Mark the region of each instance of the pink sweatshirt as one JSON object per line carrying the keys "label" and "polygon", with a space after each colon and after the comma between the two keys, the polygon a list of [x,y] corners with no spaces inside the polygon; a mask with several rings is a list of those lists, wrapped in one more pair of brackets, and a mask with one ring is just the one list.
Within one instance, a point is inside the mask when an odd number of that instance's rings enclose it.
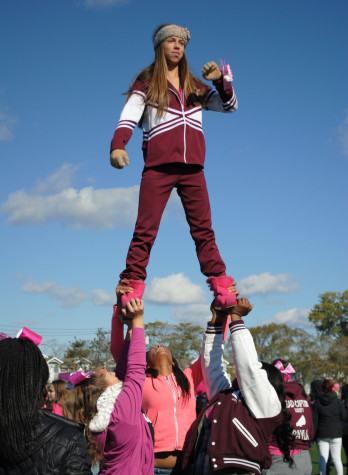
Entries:
{"label": "pink sweatshirt", "polygon": [[200,357],[195,363],[187,368],[184,372],[190,383],[190,398],[185,401],[180,388],[177,384],[174,374],[167,376],[160,375],[156,378],[147,377],[144,384],[143,395],[142,409],[153,424],[155,436],[154,445],[154,452],[161,452],[178,450],[182,450],[186,435],[192,423],[196,418],[196,408],[195,389],[201,381],[202,377]]}
{"label": "pink sweatshirt", "polygon": [[133,328],[131,343],[125,342],[122,354],[123,364],[126,370],[123,387],[114,404],[113,410],[108,425],[104,431],[97,434],[96,439],[103,448],[105,461],[99,473],[105,475],[117,474],[128,475],[154,475],[154,460],[152,439],[149,427],[141,411],[142,390],[145,377],[145,368],[146,364],[144,330],[140,328]]}
{"label": "pink sweatshirt", "polygon": [[[190,384],[190,396],[189,400],[184,401],[180,387],[177,384],[175,377],[173,373],[166,377],[161,375],[154,379],[150,377],[146,377],[143,390],[142,409],[153,424],[155,436],[154,445],[154,452],[161,452],[178,450],[182,450],[186,435],[192,423],[196,418],[196,407],[195,390],[203,378],[202,374],[200,358],[183,372],[188,379]],[[123,331],[119,330],[123,326],[119,320],[116,306],[114,309],[114,313],[112,321],[111,346],[111,351],[114,357],[119,355],[123,337]]]}

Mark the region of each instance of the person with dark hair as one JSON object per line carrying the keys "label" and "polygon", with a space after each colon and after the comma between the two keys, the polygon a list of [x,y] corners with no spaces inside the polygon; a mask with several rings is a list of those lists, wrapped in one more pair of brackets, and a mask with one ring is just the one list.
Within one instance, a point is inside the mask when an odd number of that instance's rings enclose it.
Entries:
{"label": "person with dark hair", "polygon": [[74,422],[41,409],[46,395],[46,385],[49,375],[48,366],[41,352],[35,343],[22,337],[16,338],[5,337],[0,343],[0,475],[37,474],[91,474],[91,463],[85,439],[83,435],[83,426]]}
{"label": "person with dark hair", "polygon": [[141,411],[142,392],[145,378],[146,359],[143,316],[144,310],[143,300],[133,299],[127,303],[127,308],[122,310],[123,321],[127,324],[128,330],[126,340],[123,345],[117,363],[117,375],[104,369],[98,369],[94,372],[83,373],[71,375],[69,386],[73,385],[76,392],[76,408],[75,417],[81,420],[85,425],[87,442],[93,464],[99,462],[101,466],[99,474],[108,475],[131,475],[135,474],[144,475],[153,475],[154,466],[153,443],[150,427]]}
{"label": "person with dark hair", "polygon": [[328,458],[330,453],[332,462],[335,468],[337,475],[343,475],[343,466],[341,458],[342,436],[342,423],[347,420],[347,411],[342,401],[336,394],[333,381],[329,379],[324,379],[321,388],[322,394],[318,397],[313,406],[314,416],[317,420],[317,427],[316,434],[319,453],[319,469],[320,475],[326,475],[326,469]]}
{"label": "person with dark hair", "polygon": [[283,459],[284,455],[278,446],[276,438],[272,435],[269,440],[269,450],[272,456],[272,465],[269,469],[262,471],[263,475],[311,475],[312,471],[312,466],[311,457],[309,451],[310,444],[314,437],[314,428],[311,408],[306,394],[302,385],[296,382],[291,380],[291,374],[296,373],[290,362],[278,358],[273,361],[273,365],[281,372],[284,380],[284,388],[286,396],[285,401],[287,409],[291,415],[291,425],[293,426],[295,439],[294,447],[289,451],[294,463],[290,467]]}
{"label": "person with dark hair", "polygon": [[[176,473],[181,463],[182,450],[187,432],[196,417],[196,407],[195,390],[202,378],[200,358],[183,371],[169,349],[160,344],[152,348],[147,353],[147,367],[146,372],[147,376],[144,387],[142,409],[152,422],[154,427],[155,473]],[[162,470],[167,468],[167,472]]]}
{"label": "person with dark hair", "polygon": [[310,385],[310,403],[313,404],[315,404],[314,403],[322,393],[321,388],[322,384],[322,380],[316,379],[318,380],[313,380]]}
{"label": "person with dark hair", "polygon": [[[207,282],[217,299],[217,305],[230,306],[236,303],[236,296],[227,290],[233,281],[232,277],[226,276],[226,266],[220,255],[212,228],[210,204],[203,170],[205,157],[205,144],[202,126],[202,109],[230,113],[237,109],[237,100],[231,85],[232,73],[223,74],[216,63],[212,61],[205,64],[202,69],[204,80],[212,81],[215,90],[191,74],[186,57],[186,48],[190,38],[189,30],[181,26],[170,24],[164,24],[157,28],[153,37],[155,56],[154,62],[138,74],[127,94],[127,100],[117,125],[111,144],[110,163],[116,168],[121,169],[130,163],[125,148],[138,122],[143,131],[143,143],[142,147],[145,165],[142,175],[139,198],[138,215],[132,240],[127,254],[126,267],[120,274],[121,280],[127,279],[134,290],[134,297],[142,298],[145,287],[146,272],[151,250],[157,235],[162,215],[173,188],[176,188],[183,205],[192,236],[195,242],[197,255],[202,273],[208,278]],[[124,295],[122,301],[123,307],[130,296]]]}
{"label": "person with dark hair", "polygon": [[[342,445],[344,449],[346,455],[347,461],[347,468],[346,475],[348,475],[348,420],[347,420],[343,422],[342,435]],[[341,389],[341,398],[347,412],[348,414],[348,384],[344,384]]]}
{"label": "person with dark hair", "polygon": [[[143,390],[142,409],[153,425],[154,433],[155,474],[177,474],[182,473],[180,469],[184,443],[187,432],[196,417],[196,406],[195,391],[202,379],[202,374],[200,358],[183,371],[169,349],[159,343],[148,351],[146,357],[146,376]],[[120,370],[119,362],[120,358],[119,348],[123,344],[123,319],[120,320],[121,296],[126,292],[130,292],[131,288],[120,284],[116,287],[117,303],[114,308],[111,338],[111,351],[115,360],[119,358],[116,368],[116,376]]]}
{"label": "person with dark hair", "polygon": [[245,327],[242,317],[248,315],[253,307],[246,298],[241,298],[231,312],[231,322],[230,327],[232,348],[237,378],[232,383],[224,370],[222,362],[223,348],[223,323],[227,316],[225,312],[215,310],[213,301],[211,308],[212,316],[204,336],[202,359],[202,369],[209,402],[200,414],[188,433],[182,467],[197,475],[254,473],[260,475],[262,470],[271,466],[272,459],[268,449],[268,439],[273,433],[286,461],[291,465],[293,461],[289,452],[294,439],[289,421],[291,416],[286,409],[283,379],[279,370],[270,364],[259,362],[251,334]]}

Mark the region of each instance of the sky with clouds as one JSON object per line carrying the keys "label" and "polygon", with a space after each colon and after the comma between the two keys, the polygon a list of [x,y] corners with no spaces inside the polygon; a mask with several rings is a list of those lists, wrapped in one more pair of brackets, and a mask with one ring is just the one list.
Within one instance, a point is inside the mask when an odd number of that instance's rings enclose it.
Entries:
{"label": "sky with clouds", "polygon": [[[309,329],[307,317],[310,308],[317,303],[320,292],[347,290],[348,66],[348,3],[343,0],[289,0],[281,2],[277,0],[235,0],[216,6],[209,1],[143,2],[136,0],[51,0],[11,0],[0,5],[0,150],[2,168],[0,197],[2,330],[13,336],[23,324],[47,338],[56,338],[61,342],[93,337],[97,328],[109,329],[116,283],[123,268],[136,217],[138,193],[142,169],[141,131],[136,129],[127,147],[131,165],[120,171],[109,166],[109,144],[125,100],[124,94],[137,72],[153,61],[152,33],[161,23],[176,23],[188,27],[192,35],[186,53],[192,73],[199,76],[204,62],[225,60],[231,65],[239,108],[233,115],[204,112],[203,123],[207,149],[205,170],[217,243],[228,270],[238,283],[238,290],[255,304],[247,323],[252,326],[275,322]],[[180,201],[173,190],[151,256],[144,299],[146,307],[145,320],[171,322],[188,321],[204,325],[208,319],[211,296],[199,266]]]}

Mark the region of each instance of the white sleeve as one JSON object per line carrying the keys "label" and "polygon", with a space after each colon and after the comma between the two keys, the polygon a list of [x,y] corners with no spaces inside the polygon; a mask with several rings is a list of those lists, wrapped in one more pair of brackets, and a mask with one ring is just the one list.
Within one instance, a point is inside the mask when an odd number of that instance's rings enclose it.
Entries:
{"label": "white sleeve", "polygon": [[209,324],[204,335],[203,341],[202,358],[201,357],[202,365],[202,372],[207,394],[209,400],[218,392],[227,389],[231,386],[231,381],[224,369],[222,359],[224,346],[223,339],[222,327],[216,327]]}
{"label": "white sleeve", "polygon": [[231,337],[230,337],[238,383],[243,397],[249,409],[256,419],[273,417],[279,414],[281,410],[281,404],[277,394],[274,388],[269,381],[266,372],[259,361],[252,336],[242,321],[230,324]]}
{"label": "white sleeve", "polygon": [[136,125],[140,120],[145,109],[144,94],[137,91],[133,92],[127,101],[123,109],[118,123],[116,128],[123,127],[131,129],[133,131]]}

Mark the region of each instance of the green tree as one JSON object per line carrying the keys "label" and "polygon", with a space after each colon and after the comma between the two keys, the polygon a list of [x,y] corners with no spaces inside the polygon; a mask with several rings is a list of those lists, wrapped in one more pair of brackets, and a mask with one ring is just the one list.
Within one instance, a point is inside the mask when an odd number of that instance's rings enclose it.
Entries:
{"label": "green tree", "polygon": [[203,330],[201,326],[188,323],[170,324],[157,321],[145,324],[145,333],[149,340],[149,347],[152,347],[158,344],[161,344],[169,348],[175,357],[179,360],[187,359],[191,360],[198,357],[202,346]]}
{"label": "green tree", "polygon": [[348,379],[348,336],[342,335],[333,341],[328,350],[327,359],[327,372],[330,376],[335,382],[346,383]]}
{"label": "green tree", "polygon": [[317,331],[321,334],[330,335],[336,337],[341,335],[348,336],[348,290],[341,293],[337,292],[327,292],[319,295],[320,303],[314,306],[310,313],[308,318],[315,326]]}
{"label": "green tree", "polygon": [[296,328],[292,330],[292,346],[289,360],[296,371],[296,380],[304,385],[321,376],[324,363],[319,350],[318,342],[312,334],[301,328]]}
{"label": "green tree", "polygon": [[254,339],[256,350],[258,354],[259,360],[272,363],[275,358],[279,358],[287,360],[290,360],[291,353],[291,349],[293,345],[294,331],[289,326],[282,324],[271,323],[266,325],[250,328],[250,331]]}
{"label": "green tree", "polygon": [[173,329],[173,333],[171,339],[169,347],[177,359],[193,359],[198,357],[201,351],[202,345],[203,334],[203,330],[201,326],[183,322],[178,324],[174,325]]}
{"label": "green tree", "polygon": [[70,345],[67,349],[65,353],[64,358],[78,359],[83,358],[88,358],[90,354],[89,342],[86,340],[76,339],[76,336],[74,342],[69,342],[69,346]]}
{"label": "green tree", "polygon": [[91,360],[93,368],[102,368],[106,367],[108,361],[112,356],[110,350],[110,337],[111,331],[103,331],[102,328],[98,328],[96,336],[90,343],[89,346],[90,353],[89,354],[89,359]]}

